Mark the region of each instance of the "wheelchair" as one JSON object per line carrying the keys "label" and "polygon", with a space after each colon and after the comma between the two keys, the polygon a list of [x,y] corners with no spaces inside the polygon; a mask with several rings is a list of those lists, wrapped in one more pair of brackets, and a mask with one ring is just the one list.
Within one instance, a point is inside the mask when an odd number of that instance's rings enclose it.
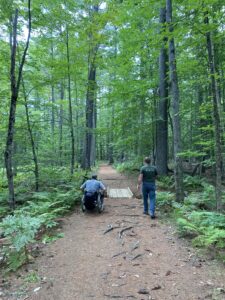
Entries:
{"label": "wheelchair", "polygon": [[104,207],[103,200],[103,196],[101,192],[100,191],[93,193],[88,192],[84,192],[83,196],[81,200],[81,206],[82,212],[88,211],[92,211],[97,210],[99,214],[100,213],[103,211]]}

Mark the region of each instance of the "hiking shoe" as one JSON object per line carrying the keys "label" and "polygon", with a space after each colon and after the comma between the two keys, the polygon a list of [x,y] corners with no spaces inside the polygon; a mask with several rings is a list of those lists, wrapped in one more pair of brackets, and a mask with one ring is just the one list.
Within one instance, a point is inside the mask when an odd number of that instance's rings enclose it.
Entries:
{"label": "hiking shoe", "polygon": [[150,217],[151,219],[155,219],[156,218],[155,215],[151,215]]}
{"label": "hiking shoe", "polygon": [[147,214],[149,213],[144,211],[143,214],[145,215],[149,215]]}

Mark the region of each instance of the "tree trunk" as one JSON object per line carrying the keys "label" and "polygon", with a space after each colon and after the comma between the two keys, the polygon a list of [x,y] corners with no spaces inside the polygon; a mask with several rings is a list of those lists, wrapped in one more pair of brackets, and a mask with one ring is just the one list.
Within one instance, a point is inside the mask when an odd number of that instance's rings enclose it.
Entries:
{"label": "tree trunk", "polygon": [[[184,198],[183,178],[182,161],[178,154],[181,152],[181,130],[180,126],[179,107],[179,100],[180,102],[179,94],[179,90],[177,72],[176,65],[175,46],[174,39],[172,36],[169,40],[169,66],[171,85],[172,102],[173,124],[173,133],[174,155],[174,174],[176,194],[176,201],[182,202]],[[166,0],[166,20],[169,26],[169,30],[172,34],[173,31],[172,18],[172,0]]]}
{"label": "tree trunk", "polygon": [[[159,175],[167,175],[168,149],[168,79],[167,75],[168,69],[168,57],[166,47],[167,38],[165,36],[163,39],[163,44],[160,51],[159,62],[159,101],[157,109],[156,137],[156,162],[157,168]],[[160,20],[162,31],[163,32],[165,27],[166,17],[166,8],[160,8]]]}
{"label": "tree trunk", "polygon": [[[55,102],[55,90],[53,82],[52,81],[51,86],[51,100],[52,104],[51,117],[51,121],[52,137],[53,141],[54,141],[55,125],[55,106],[54,108]],[[53,62],[54,56],[54,51],[53,42],[51,42],[51,58]],[[53,146],[54,148],[54,144],[53,142]],[[53,69],[52,72],[53,74]],[[52,80],[53,81],[53,77]]]}
{"label": "tree trunk", "polygon": [[91,61],[90,72],[89,70],[88,81],[88,86],[86,100],[86,126],[87,130],[86,134],[85,161],[85,167],[86,169],[90,169],[91,165],[91,159],[92,147],[94,146],[92,141],[93,139],[94,119],[94,107],[96,83],[96,68],[93,61],[92,63]]}
{"label": "tree trunk", "polygon": [[109,164],[113,164],[114,162],[114,149],[113,145],[114,137],[114,118],[115,114],[114,103],[112,105],[112,110],[111,114],[112,112],[111,123],[111,129],[109,133],[109,137],[108,150],[108,156]]}
{"label": "tree trunk", "polygon": [[70,62],[69,43],[69,37],[68,26],[66,29],[66,40],[67,58],[67,67],[68,75],[67,73],[68,79],[68,91],[69,109],[69,123],[71,139],[71,165],[70,169],[71,175],[74,173],[75,157],[75,140],[74,136],[73,119],[72,105],[71,88],[71,83],[70,66]]}
{"label": "tree trunk", "polygon": [[[90,33],[90,42],[88,73],[87,93],[86,96],[86,132],[85,145],[85,149],[84,168],[86,169],[90,169],[93,162],[92,160],[93,154],[95,150],[95,140],[94,136],[95,122],[95,110],[96,86],[96,63],[95,61],[98,49],[98,45],[95,45],[91,46],[92,43],[93,45],[93,35],[94,34]],[[94,6],[93,9],[94,12],[98,12],[98,6]]]}
{"label": "tree trunk", "polygon": [[[59,163],[61,167],[63,165],[62,156],[63,149],[62,145],[63,139],[63,107],[62,103],[61,103],[60,103],[59,120]],[[60,98],[61,102],[64,100],[64,87],[62,82],[60,85]]]}
{"label": "tree trunk", "polygon": [[27,101],[27,97],[25,89],[25,86],[22,78],[22,84],[24,97],[24,101],[26,116],[28,133],[29,133],[32,150],[33,159],[34,163],[35,185],[35,191],[38,192],[39,188],[39,173],[38,160],[37,156],[35,143],[34,141],[32,129],[30,121],[29,110]]}
{"label": "tree trunk", "polygon": [[13,150],[14,132],[15,124],[16,106],[17,102],[22,74],[24,64],[29,44],[31,29],[31,19],[30,0],[28,0],[28,35],[26,43],[21,62],[19,66],[18,76],[16,80],[16,62],[17,40],[17,33],[18,13],[18,9],[15,10],[15,14],[13,22],[13,29],[11,51],[11,65],[10,69],[11,91],[11,96],[9,117],[8,126],[6,145],[4,156],[5,156],[5,163],[8,183],[9,197],[8,199],[10,208],[13,209],[15,208],[15,201],[13,167],[12,169]]}
{"label": "tree trunk", "polygon": [[[16,141],[14,139],[13,146],[13,153],[14,157],[13,162],[13,176],[16,177],[17,175],[17,167],[18,167],[17,163],[17,159],[15,158],[18,151],[18,146]],[[14,129],[14,133],[15,135],[15,131]]]}
{"label": "tree trunk", "polygon": [[[211,81],[211,93],[213,104],[213,116],[214,124],[215,146],[215,154],[216,170],[215,191],[217,207],[217,210],[221,211],[222,203],[221,204],[222,196],[222,165],[221,142],[221,126],[220,105],[219,96],[216,78],[217,73],[216,72],[213,43],[212,41],[211,32],[207,32],[206,37],[208,56],[209,66],[209,70]],[[209,24],[207,13],[204,20],[205,24]]]}
{"label": "tree trunk", "polygon": [[[96,136],[95,132],[93,132],[92,137],[91,152],[90,156],[90,160],[91,166],[95,165],[96,157]],[[94,105],[93,110],[94,108],[93,115],[93,130],[95,130],[97,126],[97,116],[96,99],[96,92],[95,90],[94,99]]]}

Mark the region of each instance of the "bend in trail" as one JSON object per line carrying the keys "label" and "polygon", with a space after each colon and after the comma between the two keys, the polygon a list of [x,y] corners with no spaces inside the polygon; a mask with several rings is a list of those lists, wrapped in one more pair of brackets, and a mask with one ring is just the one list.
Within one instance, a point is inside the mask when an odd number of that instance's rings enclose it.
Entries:
{"label": "bend in trail", "polygon": [[[222,287],[225,282],[223,271],[216,263],[204,261],[196,257],[192,249],[184,245],[182,241],[176,238],[171,227],[161,223],[159,219],[153,220],[142,214],[142,200],[134,198],[105,198],[105,209],[102,214],[77,212],[65,219],[63,227],[65,237],[44,248],[44,255],[36,260],[39,275],[45,278],[40,290],[34,293],[27,299],[51,300],[83,300],[94,299],[98,300],[109,299],[154,299],[162,300],[177,299],[181,300],[202,299],[225,299],[224,294],[218,293],[217,298],[213,298],[217,290]],[[100,166],[99,175],[108,188],[126,189],[130,184],[131,190],[135,185],[128,181],[126,177],[118,173],[110,166]]]}

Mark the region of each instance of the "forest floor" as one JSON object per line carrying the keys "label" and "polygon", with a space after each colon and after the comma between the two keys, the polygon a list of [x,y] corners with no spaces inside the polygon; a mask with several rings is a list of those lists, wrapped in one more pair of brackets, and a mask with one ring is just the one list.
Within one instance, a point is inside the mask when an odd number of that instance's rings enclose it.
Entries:
{"label": "forest floor", "polygon": [[[214,260],[198,255],[188,242],[177,237],[173,225],[166,221],[158,211],[158,218],[153,220],[143,214],[142,200],[137,198],[125,199],[105,198],[105,209],[103,213],[83,213],[78,209],[72,214],[62,219],[62,230],[64,237],[50,244],[46,245],[41,249],[41,253],[32,264],[27,265],[25,269],[20,271],[19,276],[10,278],[11,284],[3,293],[0,299],[65,300],[84,300],[93,299],[97,300],[110,299],[140,299],[170,300],[213,299],[218,300],[225,299],[225,274],[223,265]],[[137,179],[129,178],[116,172],[111,166],[103,165],[99,171],[99,177],[108,188],[129,188],[135,193]],[[31,283],[23,283],[29,275],[37,274],[38,281]]]}

